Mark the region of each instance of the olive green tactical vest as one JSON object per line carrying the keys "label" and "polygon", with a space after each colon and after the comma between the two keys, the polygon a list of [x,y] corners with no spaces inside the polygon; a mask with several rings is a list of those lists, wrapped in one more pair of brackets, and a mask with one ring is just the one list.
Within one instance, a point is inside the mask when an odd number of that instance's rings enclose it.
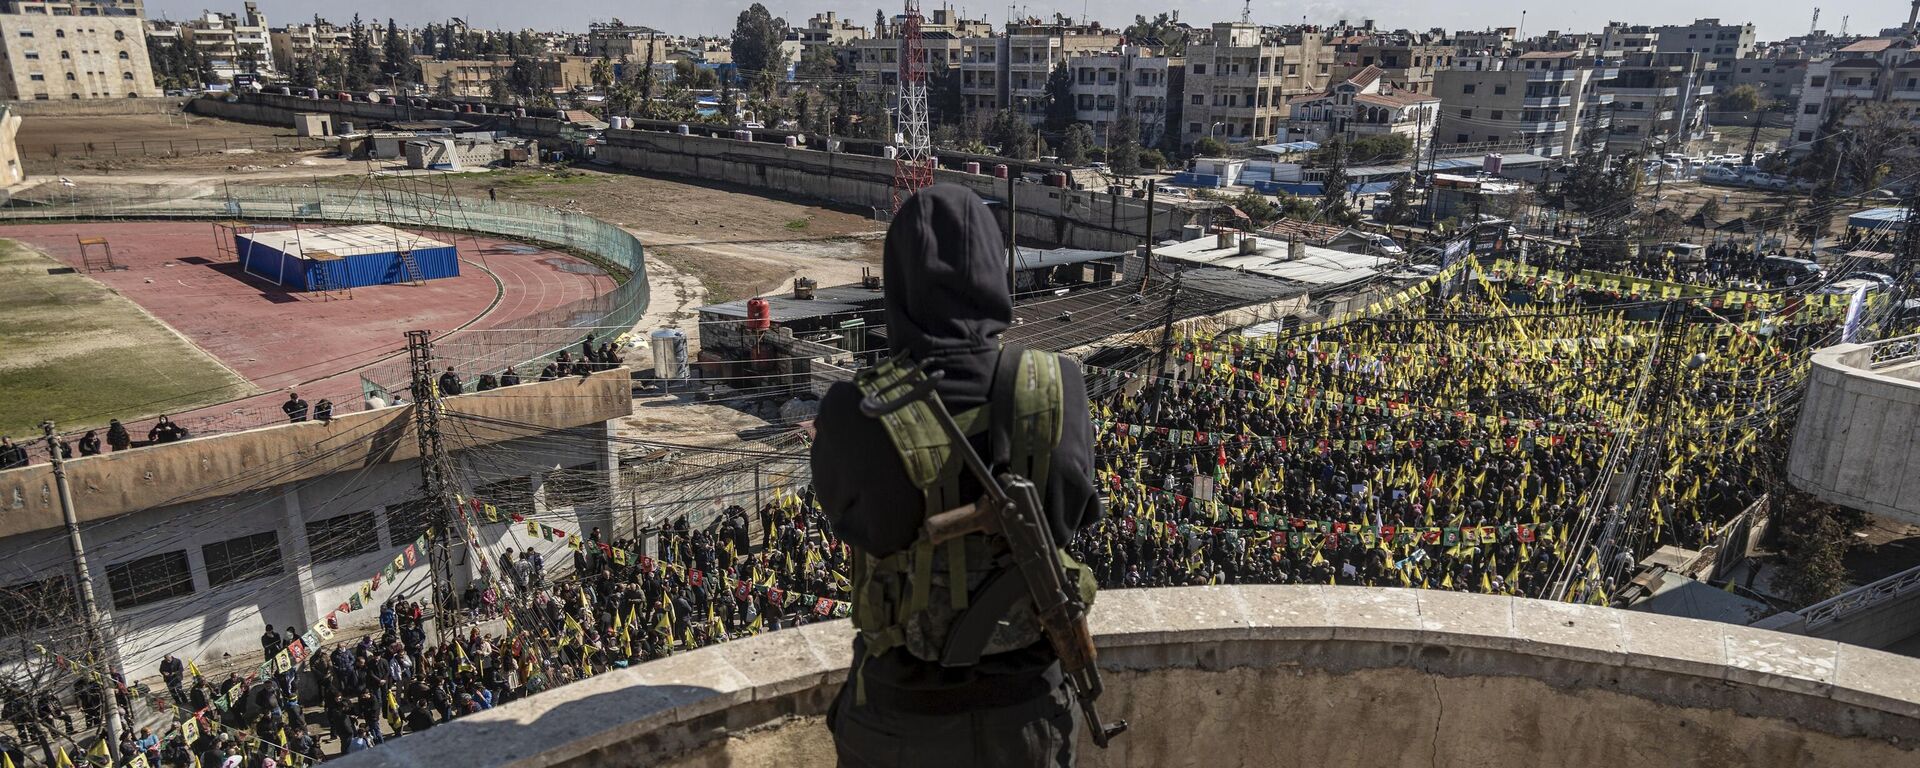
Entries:
{"label": "olive green tactical vest", "polygon": [[[856,551],[852,583],[852,620],[866,642],[868,659],[902,646],[917,659],[940,661],[949,633],[968,606],[969,595],[1000,568],[1008,550],[1004,539],[975,533],[936,546],[922,534],[909,548],[882,558]],[[972,436],[989,431],[994,408],[1013,408],[1009,445],[984,457],[991,464],[997,455],[1006,455],[1007,465],[993,469],[1023,476],[1044,490],[1052,454],[1061,437],[1063,400],[1059,359],[1052,353],[1030,350],[1000,356],[1000,365],[1019,365],[1014,377],[995,376],[996,381],[1012,381],[1011,392],[994,391],[988,404],[952,416],[963,433]],[[960,496],[960,477],[968,471],[932,412],[938,394],[879,417],[911,481],[924,495],[922,518],[974,502]],[[895,358],[861,373],[855,381],[863,396],[893,400],[926,378],[912,362]],[[995,629],[981,656],[1024,648],[1042,639],[1042,630],[1030,599],[1022,599]],[[1091,572],[1060,549],[1057,553],[1084,604],[1092,604],[1095,583]]]}

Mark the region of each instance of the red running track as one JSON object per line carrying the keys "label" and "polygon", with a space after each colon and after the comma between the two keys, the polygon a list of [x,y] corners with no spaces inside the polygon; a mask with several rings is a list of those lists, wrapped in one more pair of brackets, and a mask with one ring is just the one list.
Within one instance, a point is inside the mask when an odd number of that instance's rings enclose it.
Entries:
{"label": "red running track", "polygon": [[[396,364],[404,371],[404,330],[430,329],[439,337],[461,328],[520,327],[523,317],[611,291],[616,284],[600,270],[576,257],[507,240],[432,232],[437,239],[454,243],[461,258],[461,275],[415,286],[393,285],[358,288],[329,300],[317,294],[285,291],[266,280],[246,275],[216,246],[214,226],[205,222],[151,221],[0,226],[0,237],[21,241],[77,269],[84,269],[77,238],[105,237],[116,262],[127,269],[90,275],[128,298],[263,391],[261,395],[172,415],[196,435],[277,423],[288,388],[295,388],[309,403],[331,398],[340,414],[361,409],[360,374],[367,371],[387,385]],[[159,411],[131,404],[129,413],[115,414],[141,439],[146,418]],[[457,334],[454,340],[489,338],[484,334]]]}

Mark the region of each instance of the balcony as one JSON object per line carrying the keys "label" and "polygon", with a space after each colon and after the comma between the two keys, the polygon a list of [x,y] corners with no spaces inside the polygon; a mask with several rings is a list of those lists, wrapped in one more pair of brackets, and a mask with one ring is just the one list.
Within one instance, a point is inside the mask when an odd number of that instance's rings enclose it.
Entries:
{"label": "balcony", "polygon": [[1562,95],[1560,96],[1533,96],[1523,97],[1522,102],[1523,108],[1554,108],[1570,106],[1573,100],[1572,95]]}

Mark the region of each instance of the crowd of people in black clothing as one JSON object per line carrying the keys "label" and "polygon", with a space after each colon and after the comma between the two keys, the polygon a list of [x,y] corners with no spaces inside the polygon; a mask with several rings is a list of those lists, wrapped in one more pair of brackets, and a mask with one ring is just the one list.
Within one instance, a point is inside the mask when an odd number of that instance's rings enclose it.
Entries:
{"label": "crowd of people in black clothing", "polygon": [[[566,549],[529,547],[501,551],[449,609],[459,628],[450,644],[436,643],[429,634],[430,607],[403,595],[381,604],[377,632],[308,649],[300,629],[267,627],[260,640],[263,657],[271,661],[285,649],[298,659],[287,670],[256,679],[231,673],[215,678],[169,654],[157,669],[178,719],[194,712],[193,740],[179,727],[126,735],[122,755],[146,755],[151,766],[233,765],[237,768],[294,765],[359,750],[575,680],[710,644],[840,615],[833,605],[844,605],[848,555],[806,493],[787,495],[758,509],[758,544],[750,510],[732,505],[710,527],[692,528],[684,517],[658,534],[650,551],[634,540],[605,540],[598,528],[579,538],[568,570],[545,556]],[[57,697],[7,697],[23,704],[6,712],[24,743],[32,744],[38,728],[57,736],[56,722],[68,717]],[[100,685],[81,675],[74,697],[87,717],[79,733],[98,732],[106,704]],[[128,723],[146,698],[116,683]],[[69,719],[63,733],[77,732]]]}

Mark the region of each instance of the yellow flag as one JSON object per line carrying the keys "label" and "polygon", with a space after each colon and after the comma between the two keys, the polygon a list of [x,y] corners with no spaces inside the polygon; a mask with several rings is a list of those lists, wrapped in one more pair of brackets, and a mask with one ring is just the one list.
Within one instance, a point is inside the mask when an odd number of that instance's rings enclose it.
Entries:
{"label": "yellow flag", "polygon": [[111,755],[108,748],[106,747],[104,737],[96,740],[94,744],[87,752],[88,761],[91,763],[95,757],[100,758],[109,764],[112,762]]}
{"label": "yellow flag", "polygon": [[7,753],[0,753],[0,768],[17,768]]}
{"label": "yellow flag", "polygon": [[74,764],[70,758],[64,746],[58,748],[55,757],[55,765],[59,768],[73,768]]}
{"label": "yellow flag", "polygon": [[189,660],[187,667],[189,674],[196,678],[203,677],[195,661]]}

